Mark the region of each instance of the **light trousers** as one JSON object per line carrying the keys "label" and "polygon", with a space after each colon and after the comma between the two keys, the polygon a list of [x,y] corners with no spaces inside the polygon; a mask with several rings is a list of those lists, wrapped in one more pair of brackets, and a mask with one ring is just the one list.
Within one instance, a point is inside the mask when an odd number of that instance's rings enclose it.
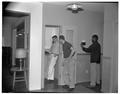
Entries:
{"label": "light trousers", "polygon": [[91,86],[95,86],[97,84],[95,83],[100,84],[100,64],[95,63],[91,63],[90,66],[90,84]]}
{"label": "light trousers", "polygon": [[54,56],[54,54],[51,54],[51,59],[49,64],[48,73],[48,80],[54,80],[54,72],[55,68],[54,67],[58,58],[58,56]]}
{"label": "light trousers", "polygon": [[64,64],[64,81],[65,85],[68,85],[70,89],[71,88],[75,88],[75,63],[74,59],[71,58],[70,60],[65,59]]}
{"label": "light trousers", "polygon": [[62,54],[59,55],[58,64],[58,69],[59,67],[58,75],[59,73],[58,80],[58,85],[65,85],[64,82],[64,69],[63,62],[64,64],[63,60],[64,62]]}

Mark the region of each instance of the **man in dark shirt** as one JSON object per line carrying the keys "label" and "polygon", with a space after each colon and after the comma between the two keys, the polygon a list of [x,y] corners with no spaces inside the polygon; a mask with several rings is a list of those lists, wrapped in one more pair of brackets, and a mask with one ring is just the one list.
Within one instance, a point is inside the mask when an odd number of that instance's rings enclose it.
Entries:
{"label": "man in dark shirt", "polygon": [[74,74],[75,70],[74,72],[75,68],[74,70],[75,66],[75,65],[73,61],[72,62],[73,59],[72,58],[75,54],[73,47],[70,43],[66,41],[63,35],[60,35],[59,39],[61,44],[62,44],[63,48],[63,54],[64,60],[63,64],[64,68],[64,72],[65,74],[63,79],[65,83],[65,85],[68,85],[69,87],[69,91],[73,90],[75,87],[75,74],[74,76],[75,72]]}
{"label": "man in dark shirt", "polygon": [[90,81],[90,86],[93,87],[97,85],[95,84],[100,84],[100,67],[101,53],[101,47],[99,43],[98,42],[98,36],[97,35],[93,35],[92,38],[92,43],[88,48],[84,47],[84,46],[81,42],[81,46],[83,50],[84,51],[90,53],[90,63],[91,61],[90,68],[90,75],[91,73],[90,77],[91,75],[90,79],[91,83]]}

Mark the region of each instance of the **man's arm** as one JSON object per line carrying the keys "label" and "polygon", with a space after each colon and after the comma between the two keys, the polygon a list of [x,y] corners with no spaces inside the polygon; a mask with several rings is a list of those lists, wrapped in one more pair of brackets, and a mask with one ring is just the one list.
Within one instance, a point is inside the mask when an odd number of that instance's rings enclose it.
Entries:
{"label": "man's arm", "polygon": [[71,49],[71,53],[69,57],[71,58],[74,52],[74,51],[73,47],[69,48]]}
{"label": "man's arm", "polygon": [[91,45],[87,48],[83,46],[81,46],[83,51],[90,53],[92,50],[92,45]]}
{"label": "man's arm", "polygon": [[[70,56],[66,59],[64,60],[67,62],[70,61],[74,52],[74,51],[73,47],[70,48],[71,50]],[[63,65],[64,67],[64,62]],[[67,60],[68,61],[66,61],[66,60]]]}
{"label": "man's arm", "polygon": [[49,54],[53,53],[52,52],[52,50],[53,42],[49,50]]}

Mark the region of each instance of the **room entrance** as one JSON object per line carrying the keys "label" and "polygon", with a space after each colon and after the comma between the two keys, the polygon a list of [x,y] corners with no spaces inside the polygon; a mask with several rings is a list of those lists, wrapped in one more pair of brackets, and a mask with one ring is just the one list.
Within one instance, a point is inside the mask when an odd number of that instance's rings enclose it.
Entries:
{"label": "room entrance", "polygon": [[[60,32],[60,26],[54,25],[45,25],[45,49],[44,47],[45,51],[45,55],[44,68],[44,78],[47,79],[48,75],[48,68],[50,64],[51,55],[48,51],[48,49],[49,51],[52,45],[52,37],[55,35],[59,38]],[[55,72],[54,76],[55,80],[58,80],[58,59],[55,65]],[[58,40],[59,43],[59,39]]]}
{"label": "room entrance", "polygon": [[[24,84],[22,82],[16,83],[14,79],[15,78],[15,74],[14,74],[16,70],[15,71],[15,67],[19,67],[19,64],[18,64],[20,60],[16,59],[16,57],[17,59],[20,55],[22,59],[24,54],[25,55],[24,60],[26,68],[26,88],[28,88],[29,81],[28,76],[29,78],[29,51],[30,53],[29,48],[30,37],[29,39],[30,33],[30,14],[28,13],[19,12],[7,10],[4,10],[3,17],[3,31],[2,29],[3,36],[2,34],[3,42],[3,54],[2,52],[3,58],[2,63],[4,63],[4,61],[8,59],[8,57],[3,57],[5,56],[9,53],[10,54],[9,58],[10,58],[6,63],[7,64],[3,67],[2,68],[2,91],[5,92],[12,92],[14,90],[20,90],[17,88],[21,88],[22,89],[23,87],[25,91],[26,89],[24,88]],[[23,49],[27,50],[25,52],[27,53],[23,54],[22,51],[24,50],[19,50],[20,52],[19,54],[17,49]],[[10,49],[11,47],[11,50],[6,53],[7,46],[8,44]],[[24,61],[20,62],[23,63],[23,62]],[[22,86],[22,88],[20,87]]]}
{"label": "room entrance", "polygon": [[[29,20],[30,22],[29,14],[28,16],[24,16],[19,18],[18,19],[15,24],[13,24],[12,40],[12,50],[13,48],[12,53],[12,66],[25,67],[26,75],[26,81],[25,79],[26,83],[26,88],[28,88],[29,78],[28,80],[29,74],[29,51],[30,53],[29,47],[30,43],[29,45],[30,41],[30,25]],[[24,60],[20,62],[19,59],[20,58],[24,58]]]}

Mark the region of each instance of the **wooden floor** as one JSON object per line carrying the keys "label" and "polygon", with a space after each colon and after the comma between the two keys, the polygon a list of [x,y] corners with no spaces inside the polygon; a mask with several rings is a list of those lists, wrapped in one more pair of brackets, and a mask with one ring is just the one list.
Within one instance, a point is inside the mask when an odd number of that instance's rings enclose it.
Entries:
{"label": "wooden floor", "polygon": [[[45,82],[45,88],[41,90],[30,91],[33,92],[38,92],[42,93],[43,92],[48,92],[46,93],[51,92],[51,93],[53,92],[58,93],[56,92],[60,93],[59,92],[65,93],[69,92],[76,93],[100,93],[100,86],[96,86],[95,88],[88,88],[89,82],[82,83],[76,84],[76,86],[74,90],[72,91],[68,91],[68,89],[66,88],[61,87],[63,86],[58,86],[57,84],[57,80],[56,80],[52,82],[48,82],[46,79]],[[7,68],[3,67],[2,74],[2,91],[3,93],[10,92],[22,93],[20,92],[24,93],[22,92],[27,93],[31,93],[26,89],[25,84],[26,83],[22,82],[16,83],[14,91],[12,88],[12,78],[13,80],[12,75],[13,74],[9,72]]]}

